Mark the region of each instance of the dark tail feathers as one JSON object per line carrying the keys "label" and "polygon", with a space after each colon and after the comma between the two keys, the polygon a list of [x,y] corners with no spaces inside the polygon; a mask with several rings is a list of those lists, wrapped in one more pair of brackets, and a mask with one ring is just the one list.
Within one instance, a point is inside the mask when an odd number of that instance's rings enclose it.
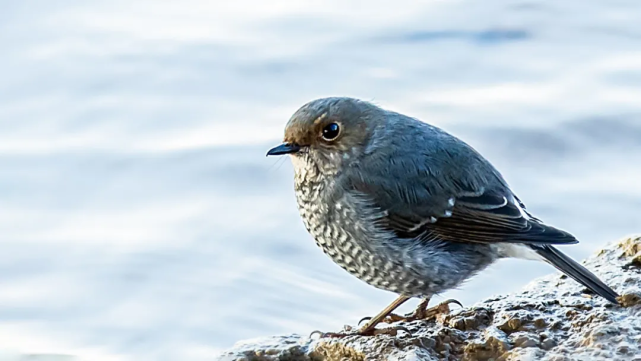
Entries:
{"label": "dark tail feathers", "polygon": [[541,256],[556,268],[565,274],[586,287],[595,293],[603,297],[614,304],[620,304],[617,300],[618,294],[584,267],[552,246],[548,245],[532,245],[531,247]]}

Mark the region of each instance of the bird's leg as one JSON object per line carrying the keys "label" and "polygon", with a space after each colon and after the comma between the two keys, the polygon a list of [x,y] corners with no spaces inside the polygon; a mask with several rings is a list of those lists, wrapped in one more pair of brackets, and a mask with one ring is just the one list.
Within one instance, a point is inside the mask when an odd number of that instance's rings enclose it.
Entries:
{"label": "bird's leg", "polygon": [[318,333],[322,337],[343,337],[356,335],[365,336],[372,336],[382,334],[396,335],[399,330],[410,332],[401,327],[393,327],[381,329],[377,329],[376,326],[378,324],[383,320],[393,311],[398,307],[409,299],[409,297],[401,295],[382,311],[374,317],[369,319],[367,323],[355,332],[347,332],[331,333],[333,332],[324,333],[315,330],[312,334]]}
{"label": "bird's leg", "polygon": [[462,307],[461,303],[457,300],[449,299],[431,308],[427,308],[431,297],[425,297],[419,304],[413,313],[402,316],[391,313],[381,322],[388,323],[392,323],[400,321],[409,322],[417,320],[426,320],[435,318],[438,314],[446,314],[450,312],[449,304],[456,304]]}
{"label": "bird's leg", "polygon": [[427,307],[431,297],[425,297],[417,306],[413,313],[410,313],[403,316],[393,313],[391,313],[384,319],[381,322],[388,324],[401,321],[408,322],[419,319],[422,319],[427,309]]}

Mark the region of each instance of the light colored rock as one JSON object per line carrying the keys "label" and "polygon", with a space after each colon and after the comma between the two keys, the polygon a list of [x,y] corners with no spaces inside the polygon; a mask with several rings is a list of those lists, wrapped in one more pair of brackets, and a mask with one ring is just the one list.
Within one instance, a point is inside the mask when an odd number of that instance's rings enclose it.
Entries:
{"label": "light colored rock", "polygon": [[240,342],[232,349],[220,356],[219,360],[278,361],[363,360],[391,360],[404,361],[427,360],[564,360],[641,360],[641,237],[629,237],[600,251],[583,264],[621,294],[622,307],[612,305],[602,298],[585,294],[582,286],[562,275],[552,275],[536,280],[517,293],[495,297],[468,308],[456,311],[435,321],[419,321],[403,324],[412,334],[401,333],[395,337],[384,335],[373,337],[352,336],[341,339],[326,339],[314,340],[301,336],[274,337]]}

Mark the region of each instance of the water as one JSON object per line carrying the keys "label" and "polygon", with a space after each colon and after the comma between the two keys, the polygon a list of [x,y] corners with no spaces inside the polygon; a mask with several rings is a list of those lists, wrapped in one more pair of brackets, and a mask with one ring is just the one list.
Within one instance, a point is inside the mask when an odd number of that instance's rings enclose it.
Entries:
{"label": "water", "polygon": [[[299,221],[292,188],[292,166],[284,159],[264,158],[265,150],[279,143],[285,121],[302,104],[314,98],[335,95],[359,97],[433,123],[465,139],[495,163],[530,209],[543,220],[575,233],[582,244],[563,248],[573,257],[584,258],[604,243],[641,230],[641,31],[638,21],[641,12],[636,1],[565,1],[561,3],[516,1],[403,1],[399,2],[325,1],[216,2],[196,1],[36,1],[0,1],[0,213],[0,350],[8,352],[73,354],[88,360],[207,360],[240,339],[273,334],[335,329],[381,310],[395,295],[374,289],[342,271],[317,249]],[[554,271],[547,265],[524,261],[504,261],[460,288],[442,295],[470,304],[497,293],[515,290],[534,278]]]}

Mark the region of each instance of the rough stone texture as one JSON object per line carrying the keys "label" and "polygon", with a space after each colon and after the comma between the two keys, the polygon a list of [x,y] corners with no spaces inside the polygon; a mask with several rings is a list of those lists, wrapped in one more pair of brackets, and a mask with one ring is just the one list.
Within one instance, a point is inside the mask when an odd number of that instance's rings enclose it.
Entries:
{"label": "rough stone texture", "polygon": [[283,360],[396,360],[400,361],[427,360],[546,360],[555,361],[578,360],[628,360],[641,361],[641,236],[636,236],[608,246],[583,263],[621,294],[622,307],[612,305],[600,297],[588,295],[582,286],[562,275],[551,275],[532,282],[521,291],[513,294],[498,296],[431,321],[417,321],[401,325],[410,331],[411,335],[401,332],[395,337],[384,335],[373,337],[354,336],[341,339],[311,339],[305,336],[294,335],[283,337],[274,337],[240,342],[232,349],[220,356],[219,360]]}

